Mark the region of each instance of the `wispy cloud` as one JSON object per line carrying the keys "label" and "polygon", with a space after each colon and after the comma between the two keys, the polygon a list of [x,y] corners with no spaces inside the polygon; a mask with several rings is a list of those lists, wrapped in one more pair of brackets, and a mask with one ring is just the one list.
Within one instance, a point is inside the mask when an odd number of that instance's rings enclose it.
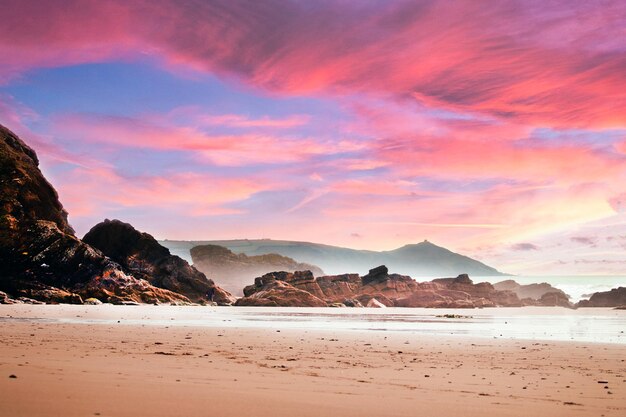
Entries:
{"label": "wispy cloud", "polygon": [[5,79],[30,68],[92,62],[151,53],[169,62],[244,80],[249,84],[280,93],[295,94],[321,92],[335,94],[350,91],[391,94],[401,98],[410,97],[430,107],[474,112],[554,126],[621,126],[626,94],[625,55],[618,40],[623,34],[626,7],[622,1],[575,3],[563,2],[513,1],[487,5],[471,1],[459,1],[452,7],[446,2],[319,2],[306,6],[300,2],[254,2],[215,0],[206,2],[154,1],[101,1],[50,1],[42,3],[16,2],[2,9],[6,20],[23,22],[19,26],[9,25],[0,30],[0,50],[6,58],[0,72]]}
{"label": "wispy cloud", "polygon": [[356,151],[365,146],[357,141],[343,140],[320,140],[310,137],[256,133],[224,134],[207,133],[200,128],[192,125],[181,126],[164,121],[154,121],[149,118],[137,118],[88,114],[67,114],[57,117],[53,122],[52,129],[58,136],[73,137],[83,142],[122,147],[193,152],[198,157],[219,165],[227,165],[238,166],[250,164],[282,164],[303,161],[319,155],[324,156]]}
{"label": "wispy cloud", "polygon": [[541,249],[536,245],[531,243],[522,242],[524,243],[518,243],[511,246],[511,249],[515,251],[536,251]]}
{"label": "wispy cloud", "polygon": [[595,237],[583,236],[575,236],[570,238],[571,241],[577,243],[587,246],[595,246],[596,244],[597,239]]}

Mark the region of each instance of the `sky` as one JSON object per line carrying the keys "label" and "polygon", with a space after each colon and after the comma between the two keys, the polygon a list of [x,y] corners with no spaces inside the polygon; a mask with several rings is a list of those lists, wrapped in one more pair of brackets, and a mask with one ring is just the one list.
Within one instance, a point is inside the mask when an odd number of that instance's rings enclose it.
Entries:
{"label": "sky", "polygon": [[341,0],[330,1],[158,0],[80,0],[0,1],[0,123],[13,130],[39,153],[42,171],[57,190],[79,237],[104,218],[118,218],[161,239],[211,239],[266,238],[310,241],[363,249],[387,250],[426,240],[476,258],[506,272],[521,274],[624,274],[626,263],[626,1],[523,0],[506,2]]}

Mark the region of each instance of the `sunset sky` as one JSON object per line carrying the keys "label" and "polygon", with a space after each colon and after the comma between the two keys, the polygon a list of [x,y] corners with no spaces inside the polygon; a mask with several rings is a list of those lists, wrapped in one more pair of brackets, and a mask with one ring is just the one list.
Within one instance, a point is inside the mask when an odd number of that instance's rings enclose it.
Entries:
{"label": "sunset sky", "polygon": [[159,238],[188,239],[268,238],[310,241],[357,248],[387,250],[425,239],[476,258],[507,272],[527,274],[624,274],[626,270],[626,11],[625,1],[348,1],[130,0],[108,1],[0,1],[0,122],[17,133],[39,153],[44,173],[55,186],[80,237],[103,218],[119,218]]}

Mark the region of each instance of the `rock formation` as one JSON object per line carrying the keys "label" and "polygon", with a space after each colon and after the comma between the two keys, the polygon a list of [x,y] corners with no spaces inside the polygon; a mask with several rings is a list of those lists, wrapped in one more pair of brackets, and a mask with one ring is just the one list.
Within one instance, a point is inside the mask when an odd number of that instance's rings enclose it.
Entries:
{"label": "rock formation", "polygon": [[[506,306],[522,306],[519,299],[512,291],[497,291],[491,284],[485,283],[474,284],[466,274],[458,277],[435,280],[431,282],[419,283],[407,276],[388,273],[386,266],[380,266],[369,271],[367,275],[361,277],[356,274],[348,274],[315,278],[310,271],[301,271],[293,273],[283,272],[274,272],[255,279],[255,283],[244,288],[244,297],[238,300],[237,305],[275,305],[334,306],[343,305],[347,306],[392,307],[433,307],[464,308]],[[305,296],[302,292],[309,294],[304,304],[298,304]]]}
{"label": "rock formation", "polygon": [[522,285],[513,280],[506,280],[493,284],[494,288],[498,290],[506,290],[514,292],[521,299],[525,299],[527,298],[535,300],[540,300],[546,293],[559,293],[561,297],[568,299],[571,298],[561,290],[554,287],[547,283],[535,283],[524,285]]}
{"label": "rock formation", "polygon": [[283,281],[276,280],[267,283],[260,289],[251,295],[238,299],[235,305],[240,306],[262,306],[299,307],[326,307],[327,303],[305,291],[298,289]]}
{"label": "rock formation", "polygon": [[77,238],[67,220],[67,213],[59,201],[57,193],[40,172],[36,153],[13,133],[0,125],[0,291],[6,292],[10,299],[33,299],[49,302],[82,303],[83,299],[92,297],[107,302],[118,303],[141,302],[153,303],[160,302],[190,302],[187,297],[152,285],[145,280],[136,278],[120,265],[89,245]]}
{"label": "rock formation", "polygon": [[618,287],[605,292],[597,292],[592,295],[588,300],[581,300],[578,304],[579,307],[615,307],[626,306],[626,287]]}
{"label": "rock formation", "polygon": [[462,274],[455,278],[450,278],[436,279],[430,282],[418,283],[419,290],[405,299],[399,300],[400,306],[411,307],[434,307],[457,308],[491,307],[500,306],[514,307],[521,306],[519,298],[513,293],[509,291],[501,291],[497,290],[490,284],[485,282],[474,284],[467,274]]}
{"label": "rock formation", "polygon": [[315,279],[310,271],[297,271],[293,273],[285,272],[277,272],[266,274],[264,276],[256,278],[254,284],[244,288],[244,297],[237,300],[236,306],[272,306],[295,307],[326,307],[327,303],[316,296],[309,291],[299,287],[308,282],[313,283]]}
{"label": "rock formation", "polygon": [[324,271],[313,265],[298,262],[285,256],[274,254],[248,256],[244,254],[236,254],[227,248],[215,245],[200,245],[192,248],[190,252],[195,267],[208,276],[219,277],[219,284],[234,295],[242,295],[242,288],[249,283],[256,277],[275,271],[281,271],[292,272],[304,270],[309,270],[316,276],[322,276]]}
{"label": "rock formation", "polygon": [[574,305],[570,302],[569,298],[563,291],[557,290],[558,291],[548,292],[544,294],[537,300],[533,300],[533,302],[528,302],[529,299],[522,300],[524,305],[530,305],[552,307],[554,306],[570,308],[574,308]]}
{"label": "rock formation", "polygon": [[137,277],[145,280],[157,287],[166,289],[183,295],[195,302],[203,302],[209,300],[221,305],[231,305],[235,300],[230,294],[217,286],[201,272],[179,257],[170,254],[169,250],[161,245],[150,235],[136,230],[132,225],[116,220],[107,220],[93,227],[83,238],[84,242],[97,249]]}

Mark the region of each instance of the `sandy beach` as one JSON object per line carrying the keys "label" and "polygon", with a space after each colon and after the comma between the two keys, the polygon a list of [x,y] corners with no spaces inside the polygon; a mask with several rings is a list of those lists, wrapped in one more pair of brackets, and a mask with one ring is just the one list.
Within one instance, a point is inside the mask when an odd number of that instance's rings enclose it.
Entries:
{"label": "sandy beach", "polygon": [[[98,306],[36,306],[16,305],[0,307],[0,416],[320,416],[341,415],[374,416],[440,415],[487,416],[623,416],[626,412],[626,350],[623,344],[529,341],[431,335],[395,332],[219,327],[177,325],[176,307],[158,307],[161,316],[170,315],[171,324],[148,322],[155,307],[135,307],[129,322],[129,309]],[[86,322],[71,322],[85,317]],[[89,323],[89,319],[107,321]]]}

